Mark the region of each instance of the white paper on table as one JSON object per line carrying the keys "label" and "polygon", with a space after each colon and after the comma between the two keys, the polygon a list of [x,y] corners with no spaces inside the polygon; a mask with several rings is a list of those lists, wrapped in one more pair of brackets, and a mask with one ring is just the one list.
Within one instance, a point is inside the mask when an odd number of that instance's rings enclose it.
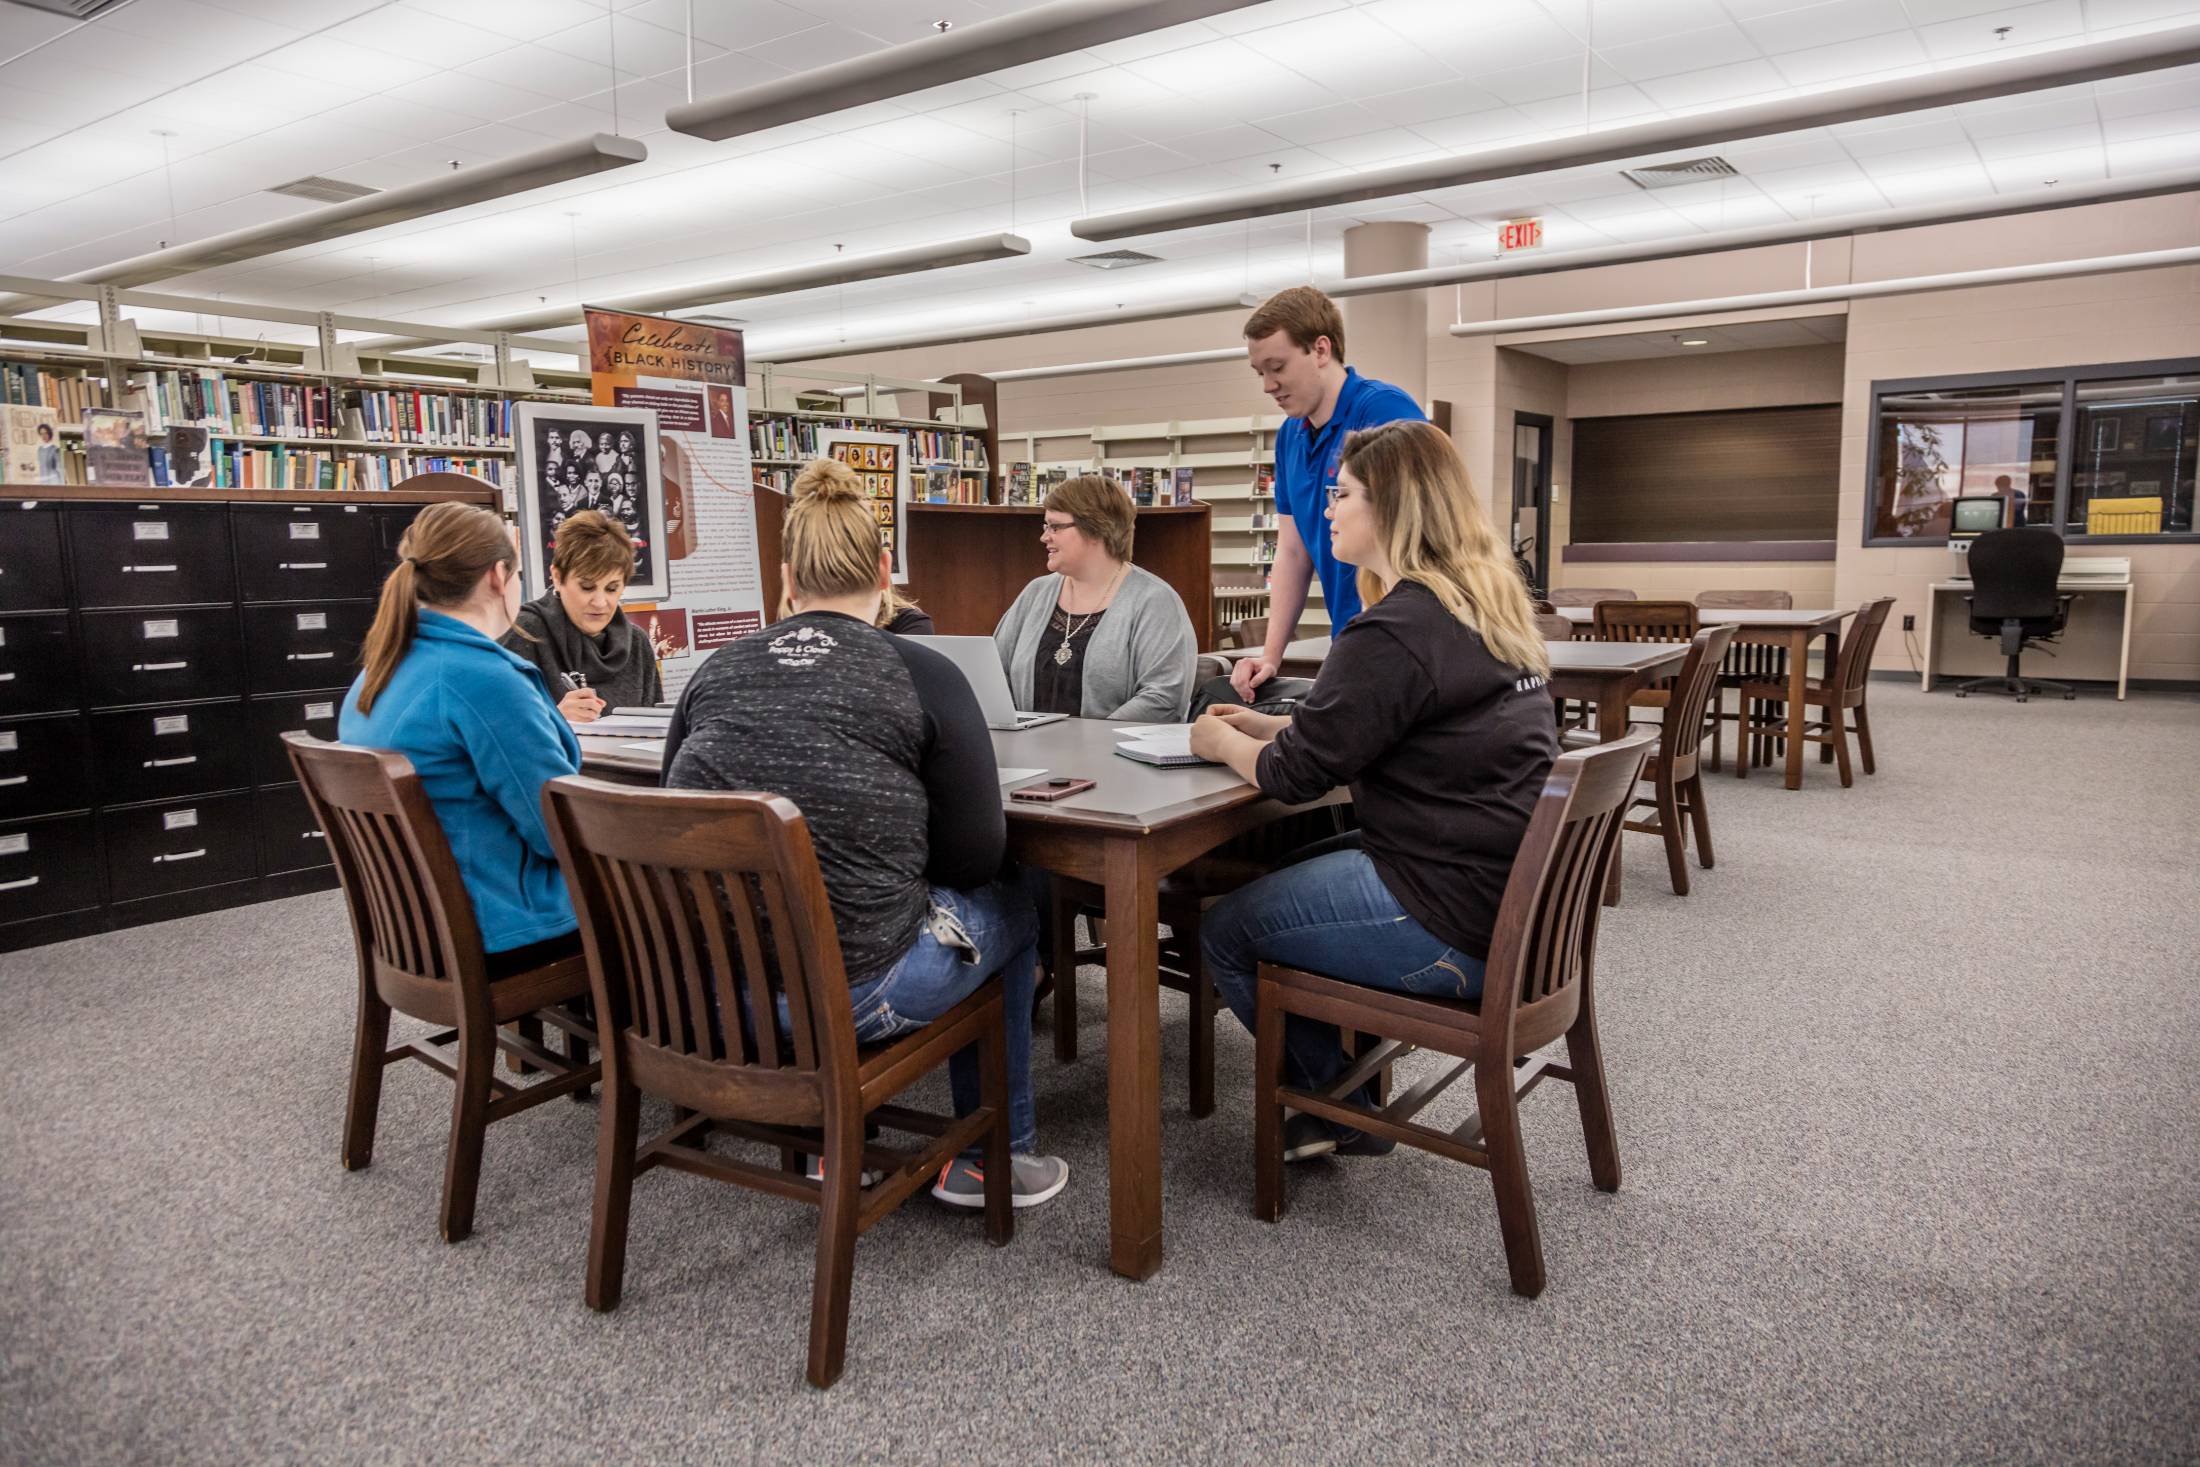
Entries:
{"label": "white paper on table", "polygon": [[1163,724],[1142,724],[1117,726],[1114,731],[1119,738],[1144,738],[1154,736],[1188,735],[1191,723],[1167,723]]}
{"label": "white paper on table", "polygon": [[664,752],[667,740],[663,739],[629,741],[619,746],[624,749],[654,754],[661,756]]}
{"label": "white paper on table", "polygon": [[998,772],[1000,785],[1005,786],[1016,784],[1043,775],[1047,772],[1044,768],[1001,768]]}
{"label": "white paper on table", "polygon": [[668,733],[669,719],[632,715],[606,714],[587,724],[576,726],[576,732],[596,736],[637,735],[653,735],[661,738]]}
{"label": "white paper on table", "polygon": [[1157,756],[1187,756],[1191,754],[1189,746],[1189,725],[1176,726],[1158,726],[1155,731],[1124,741],[1124,746]]}

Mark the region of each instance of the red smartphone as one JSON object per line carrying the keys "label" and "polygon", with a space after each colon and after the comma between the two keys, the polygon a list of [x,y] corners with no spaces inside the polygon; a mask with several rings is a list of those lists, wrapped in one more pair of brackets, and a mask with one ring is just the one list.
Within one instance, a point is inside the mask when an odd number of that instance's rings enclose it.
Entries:
{"label": "red smartphone", "polygon": [[1040,802],[1052,802],[1093,788],[1096,782],[1089,778],[1059,777],[1010,790],[1012,799]]}

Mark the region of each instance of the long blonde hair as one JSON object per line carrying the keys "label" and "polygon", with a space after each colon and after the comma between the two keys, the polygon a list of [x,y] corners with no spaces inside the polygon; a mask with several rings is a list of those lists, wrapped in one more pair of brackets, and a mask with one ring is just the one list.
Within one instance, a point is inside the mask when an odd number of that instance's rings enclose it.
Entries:
{"label": "long blonde hair", "polygon": [[364,676],[356,702],[360,713],[367,714],[394,675],[415,636],[418,606],[446,607],[464,604],[492,565],[499,564],[516,571],[519,555],[502,517],[484,507],[443,501],[423,509],[400,539],[398,564],[387,577],[363,649]]}
{"label": "long blonde hair", "polygon": [[[1453,617],[1478,634],[1498,661],[1546,677],[1551,668],[1546,644],[1535,626],[1530,599],[1517,567],[1475,489],[1452,440],[1429,422],[1402,420],[1348,435],[1340,462],[1363,486],[1391,567],[1398,580],[1415,580],[1430,589]],[[1375,604],[1392,588],[1364,567],[1356,579],[1364,603]]]}
{"label": "long blonde hair", "polygon": [[818,458],[807,463],[794,480],[782,530],[782,557],[789,569],[777,612],[781,619],[790,614],[797,589],[810,598],[854,595],[876,587],[879,559],[883,546],[871,499],[853,470],[837,460]]}

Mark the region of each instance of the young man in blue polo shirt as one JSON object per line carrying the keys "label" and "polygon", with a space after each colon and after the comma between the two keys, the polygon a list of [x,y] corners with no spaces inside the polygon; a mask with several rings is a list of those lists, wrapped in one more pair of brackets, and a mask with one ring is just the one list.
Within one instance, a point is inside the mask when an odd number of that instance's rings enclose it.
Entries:
{"label": "young man in blue polo shirt", "polygon": [[1347,434],[1393,421],[1426,417],[1410,395],[1392,385],[1363,377],[1346,365],[1343,326],[1337,304],[1313,287],[1293,287],[1271,297],[1247,321],[1243,330],[1252,367],[1288,419],[1276,436],[1273,487],[1278,515],[1276,555],[1270,573],[1269,631],[1260,655],[1237,660],[1230,676],[1237,695],[1250,702],[1255,688],[1275,674],[1285,648],[1295,635],[1312,580],[1318,576],[1333,635],[1361,610],[1355,567],[1335,558],[1325,511]]}

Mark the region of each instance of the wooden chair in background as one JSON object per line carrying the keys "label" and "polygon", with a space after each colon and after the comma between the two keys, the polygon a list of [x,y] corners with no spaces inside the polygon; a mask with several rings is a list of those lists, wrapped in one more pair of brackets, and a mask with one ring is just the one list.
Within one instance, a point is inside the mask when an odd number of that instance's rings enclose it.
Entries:
{"label": "wooden chair in background", "polygon": [[1605,600],[1631,601],[1637,599],[1635,591],[1624,589],[1561,587],[1552,587],[1544,597],[1554,609],[1573,607],[1593,607]]}
{"label": "wooden chair in background", "polygon": [[[1620,1187],[1620,1165],[1593,1006],[1593,968],[1602,890],[1616,858],[1623,817],[1656,736],[1643,729],[1607,744],[1563,754],[1554,762],[1517,856],[1500,906],[1479,1001],[1456,1001],[1392,992],[1264,962],[1258,969],[1256,1048],[1256,1215],[1273,1223],[1285,1210],[1282,1144],[1284,1107],[1489,1171],[1514,1292],[1533,1298],[1544,1288],[1545,1271],[1518,1116],[1518,1101],[1545,1078],[1567,1079],[1576,1087],[1594,1186],[1609,1193]],[[1284,1023],[1291,1014],[1381,1038],[1319,1094],[1283,1085]],[[1416,1048],[1458,1059],[1374,1110],[1346,1098]],[[1438,1129],[1416,1123],[1414,1117],[1471,1067],[1479,1112],[1459,1127]],[[1565,1065],[1533,1054],[1563,1035],[1568,1048]]]}
{"label": "wooden chair in background", "polygon": [[[1533,617],[1539,635],[1547,642],[1564,642],[1573,640],[1575,633],[1574,623],[1553,611],[1537,611]],[[1589,724],[1593,709],[1587,703],[1554,698],[1558,724],[1561,729],[1586,728]]]}
{"label": "wooden chair in background", "polygon": [[[1805,724],[1804,740],[1833,749],[1843,788],[1854,784],[1848,737],[1852,725],[1865,774],[1877,772],[1868,713],[1868,679],[1874,648],[1896,598],[1886,597],[1864,603],[1855,616],[1828,676],[1806,680],[1804,699],[1806,706],[1820,710],[1822,717]],[[1785,678],[1775,681],[1753,681],[1742,684],[1743,699],[1763,704],[1763,715],[1744,724],[1745,732],[1784,745],[1787,734],[1786,707],[1788,684]],[[1738,774],[1747,766],[1738,762]]]}
{"label": "wooden chair in background", "polygon": [[[1623,601],[1606,600],[1594,604],[1593,636],[1598,640],[1620,642],[1690,642],[1699,627],[1695,606],[1690,602],[1645,600]],[[1629,697],[1632,707],[1666,707],[1671,697],[1674,679],[1666,678]]]}
{"label": "wooden chair in background", "polygon": [[[620,1302],[632,1187],[636,1176],[660,1165],[810,1204],[821,1209],[806,1378],[821,1389],[834,1383],[843,1367],[856,1238],[923,1186],[963,1148],[983,1142],[987,1241],[1004,1246],[1013,1234],[1002,985],[991,979],[937,1021],[884,1044],[859,1048],[837,935],[806,822],[790,802],[773,795],[639,790],[567,775],[544,786],[545,814],[579,917],[604,1054],[596,1184],[585,1292],[589,1307],[608,1312]],[[953,1120],[891,1105],[895,1096],[969,1045],[981,1048],[983,1103],[971,1115]],[[713,1130],[778,1148],[778,1170],[708,1151]],[[674,1125],[637,1147],[640,1100],[647,1093],[676,1106]],[[911,1152],[865,1143],[866,1122],[932,1139]],[[822,1182],[807,1177],[803,1157],[822,1157]]]}
{"label": "wooden chair in background", "polygon": [[[458,1243],[471,1233],[487,1126],[595,1083],[601,1068],[587,1059],[597,1035],[584,1020],[557,1007],[588,994],[586,967],[579,956],[492,980],[471,904],[441,825],[410,762],[394,753],[319,741],[299,731],[282,735],[309,806],[327,839],[350,915],[358,958],[359,999],[342,1156],[347,1171],[371,1164],[384,1068],[405,1059],[418,1060],[456,1082],[439,1230],[447,1242]],[[500,1049],[551,1077],[522,1090],[495,1076],[493,1063]],[[387,1047],[391,1010],[443,1027],[397,1049]],[[566,1031],[569,1052],[558,1057],[535,1042],[543,1022]],[[530,1035],[505,1033],[500,1024],[528,1022]],[[455,1062],[438,1048],[456,1041]]]}
{"label": "wooden chair in background", "polygon": [[[1729,648],[1710,710],[1712,747],[1707,767],[1717,772],[1722,766],[1722,725],[1729,720],[1737,724],[1737,760],[1756,759],[1761,762],[1765,757],[1763,740],[1744,740],[1740,730],[1752,714],[1747,699],[1738,698],[1736,711],[1729,715],[1722,707],[1725,690],[1739,688],[1744,682],[1784,680],[1786,676],[1786,648],[1777,646],[1755,645],[1736,640]],[[1775,590],[1703,591],[1694,598],[1698,609],[1791,610],[1794,602],[1790,592]]]}

